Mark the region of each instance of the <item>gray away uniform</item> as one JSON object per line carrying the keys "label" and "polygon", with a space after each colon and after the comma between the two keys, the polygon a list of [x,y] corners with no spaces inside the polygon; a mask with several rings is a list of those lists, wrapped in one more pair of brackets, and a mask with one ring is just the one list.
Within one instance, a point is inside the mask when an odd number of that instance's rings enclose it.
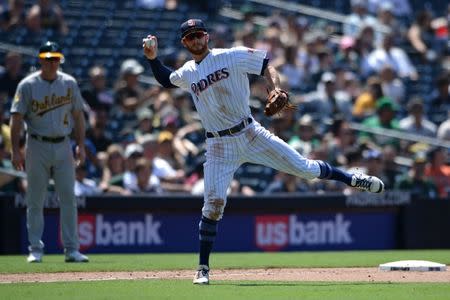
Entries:
{"label": "gray away uniform", "polygon": [[27,175],[28,186],[26,195],[27,211],[27,221],[28,237],[30,245],[30,251],[43,251],[44,245],[41,239],[44,227],[43,207],[49,179],[52,175],[55,183],[55,188],[60,200],[60,220],[63,245],[66,251],[78,250],[79,246],[77,227],[77,209],[74,191],[75,174],[74,169],[74,160],[71,148],[69,135],[72,131],[73,125],[72,111],[82,110],[83,102],[76,80],[69,75],[61,72],[57,72],[57,79],[51,82],[42,79],[39,71],[28,76],[19,83],[11,109],[11,113],[19,113],[23,116],[27,132],[25,167]]}

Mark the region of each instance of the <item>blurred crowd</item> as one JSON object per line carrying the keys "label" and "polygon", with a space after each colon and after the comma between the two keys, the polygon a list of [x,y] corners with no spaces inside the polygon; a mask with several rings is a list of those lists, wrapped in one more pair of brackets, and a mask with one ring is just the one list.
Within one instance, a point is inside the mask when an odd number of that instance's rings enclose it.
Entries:
{"label": "blurred crowd", "polygon": [[[257,25],[255,10],[246,2],[237,8],[243,17],[240,22],[220,23],[210,14],[206,22],[210,30],[210,47],[230,47],[239,45],[267,50],[270,62],[281,73],[283,85],[300,109],[286,112],[269,119],[263,115],[263,104],[267,94],[263,77],[249,77],[252,93],[250,105],[254,118],[307,157],[324,160],[344,169],[361,171],[381,178],[388,189],[404,189],[419,197],[442,198],[450,196],[450,171],[449,148],[440,145],[450,141],[450,50],[449,42],[450,8],[437,15],[429,9],[417,10],[406,0],[365,1],[351,0],[351,10],[341,24],[276,10],[266,17],[267,26]],[[180,89],[166,90],[156,84],[141,81],[143,75],[152,75],[148,65],[143,65],[141,58],[131,57],[122,62],[116,74],[102,65],[90,65],[88,80],[78,78],[86,104],[87,131],[86,135],[87,163],[76,168],[76,194],[80,196],[106,194],[128,195],[146,193],[166,194],[183,193],[201,195],[203,191],[204,132],[189,95]],[[229,189],[230,194],[254,195],[260,193],[309,192],[349,192],[346,186],[330,181],[308,181],[264,167],[244,164],[238,171]],[[71,30],[64,20],[64,13],[55,1],[38,1],[26,11],[22,0],[10,0],[0,12],[0,30],[7,31],[16,26],[28,26],[34,30],[50,27],[65,34]],[[12,169],[10,161],[9,109],[18,83],[28,73],[22,66],[22,54],[11,51],[6,54],[0,70],[0,168]],[[4,174],[0,176],[1,191],[23,192],[26,187],[26,179]],[[182,48],[174,55],[165,57],[165,62],[173,68],[179,67],[190,57]],[[156,3],[176,10],[177,1],[138,1],[140,5]],[[423,82],[431,84],[431,92],[422,91]]]}

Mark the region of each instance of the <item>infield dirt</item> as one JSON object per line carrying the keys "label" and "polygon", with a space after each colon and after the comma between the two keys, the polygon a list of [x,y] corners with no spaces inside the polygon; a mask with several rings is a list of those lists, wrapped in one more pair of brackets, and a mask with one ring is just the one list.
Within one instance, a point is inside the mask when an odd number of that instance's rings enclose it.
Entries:
{"label": "infield dirt", "polygon": [[[311,281],[318,282],[322,281],[345,282],[445,282],[450,283],[450,271],[432,272],[382,271],[375,268],[274,268],[272,269],[222,269],[212,270],[210,274],[210,280],[225,280],[280,281]],[[168,271],[122,272],[75,272],[53,273],[33,273],[11,274],[0,274],[0,283],[43,282],[91,281],[106,280],[130,280],[153,279],[192,279],[194,274],[194,270],[172,270]]]}

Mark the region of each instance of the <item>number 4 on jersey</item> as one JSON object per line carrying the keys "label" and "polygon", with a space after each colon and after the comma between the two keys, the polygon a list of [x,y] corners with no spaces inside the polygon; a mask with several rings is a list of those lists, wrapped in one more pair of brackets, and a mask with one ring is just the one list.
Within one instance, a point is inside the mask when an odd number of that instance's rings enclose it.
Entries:
{"label": "number 4 on jersey", "polygon": [[69,124],[68,117],[68,113],[65,113],[63,122],[64,126],[68,126]]}

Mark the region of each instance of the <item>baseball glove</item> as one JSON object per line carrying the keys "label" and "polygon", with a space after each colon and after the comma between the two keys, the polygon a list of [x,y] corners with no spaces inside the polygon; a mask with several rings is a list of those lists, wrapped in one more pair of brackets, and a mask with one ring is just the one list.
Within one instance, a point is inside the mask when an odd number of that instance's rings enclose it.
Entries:
{"label": "baseball glove", "polygon": [[274,89],[268,93],[267,99],[264,111],[265,116],[272,116],[280,112],[285,109],[295,109],[296,105],[291,104],[289,101],[289,96],[288,92],[285,91],[277,88],[278,89]]}

